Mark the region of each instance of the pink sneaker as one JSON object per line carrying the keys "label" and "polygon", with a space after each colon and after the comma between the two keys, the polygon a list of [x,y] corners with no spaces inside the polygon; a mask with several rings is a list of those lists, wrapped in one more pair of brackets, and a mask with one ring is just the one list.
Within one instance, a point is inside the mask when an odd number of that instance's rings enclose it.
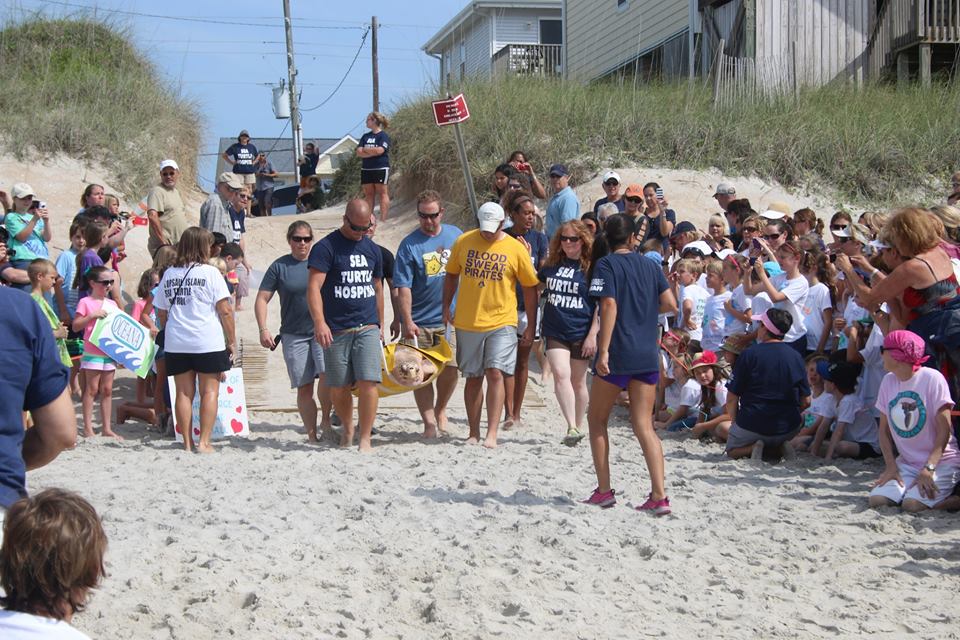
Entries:
{"label": "pink sneaker", "polygon": [[604,509],[612,507],[616,504],[615,491],[612,489],[608,492],[601,493],[597,487],[588,499],[582,501],[583,504],[598,506]]}
{"label": "pink sneaker", "polygon": [[669,498],[665,496],[662,500],[653,500],[649,494],[648,499],[643,504],[636,508],[637,511],[646,511],[651,512],[656,516],[661,516],[670,514],[672,511],[670,505]]}

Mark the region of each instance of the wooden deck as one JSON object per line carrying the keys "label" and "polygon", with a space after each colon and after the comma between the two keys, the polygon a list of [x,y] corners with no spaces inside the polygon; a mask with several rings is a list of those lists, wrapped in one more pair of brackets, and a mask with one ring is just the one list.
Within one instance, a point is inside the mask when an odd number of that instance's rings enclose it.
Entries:
{"label": "wooden deck", "polygon": [[867,45],[870,79],[878,79],[885,70],[897,66],[899,80],[906,80],[910,67],[914,62],[918,65],[920,81],[929,86],[931,73],[931,45],[960,45],[960,0],[887,0],[883,5]]}

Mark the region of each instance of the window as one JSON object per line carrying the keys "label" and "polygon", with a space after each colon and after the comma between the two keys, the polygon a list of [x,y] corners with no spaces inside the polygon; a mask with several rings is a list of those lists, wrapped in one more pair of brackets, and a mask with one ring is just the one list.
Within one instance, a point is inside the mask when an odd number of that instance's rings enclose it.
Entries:
{"label": "window", "polygon": [[540,29],[540,44],[553,45],[559,45],[563,44],[562,35],[562,20],[548,20],[544,19],[539,21]]}
{"label": "window", "polygon": [[629,3],[629,0],[616,0],[616,7],[618,11],[620,11],[624,10],[628,7]]}

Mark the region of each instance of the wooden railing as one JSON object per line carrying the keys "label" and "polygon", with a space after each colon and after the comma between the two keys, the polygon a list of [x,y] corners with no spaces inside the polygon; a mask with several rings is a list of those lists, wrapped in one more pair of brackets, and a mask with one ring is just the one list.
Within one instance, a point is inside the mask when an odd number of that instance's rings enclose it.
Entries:
{"label": "wooden railing", "polygon": [[526,44],[507,44],[494,54],[492,61],[494,75],[510,74],[519,75],[560,76],[562,71],[562,45]]}
{"label": "wooden railing", "polygon": [[876,79],[884,69],[892,65],[898,52],[921,43],[935,43],[960,44],[960,0],[888,0],[883,6],[869,39],[866,48],[869,59],[869,72],[871,78]]}

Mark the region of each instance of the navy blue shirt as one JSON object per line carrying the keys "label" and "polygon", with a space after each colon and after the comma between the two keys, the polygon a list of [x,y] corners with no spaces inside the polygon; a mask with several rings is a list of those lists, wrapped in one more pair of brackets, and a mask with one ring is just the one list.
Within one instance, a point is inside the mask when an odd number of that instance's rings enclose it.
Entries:
{"label": "navy blue shirt", "polygon": [[[612,203],[616,205],[620,213],[623,213],[625,210],[625,198],[621,195],[620,199]],[[593,210],[594,213],[597,213],[600,206],[609,202],[611,202],[607,196],[596,201]]]}
{"label": "navy blue shirt", "polygon": [[[545,234],[532,228],[521,236],[516,235],[512,226],[511,228],[506,230],[507,234],[513,237],[522,237],[530,246],[530,254],[531,262],[535,272],[538,270],[545,259],[547,255],[549,247],[549,240]],[[525,306],[522,288],[518,281],[516,292],[519,312],[525,311]]]}
{"label": "navy blue shirt", "polygon": [[325,320],[331,331],[336,332],[371,324],[379,324],[379,319],[374,281],[382,278],[383,261],[380,247],[366,236],[357,242],[348,239],[338,229],[329,234],[314,245],[307,260],[309,268],[327,274],[321,292]]}
{"label": "navy blue shirt", "polygon": [[594,298],[612,297],[617,303],[617,316],[608,350],[610,374],[638,374],[659,371],[659,359],[657,342],[660,295],[669,288],[661,267],[641,254],[631,253],[614,253],[600,258],[593,271],[589,293]]}
{"label": "navy blue shirt", "polygon": [[801,426],[800,398],[811,395],[803,358],[788,344],[781,342],[771,342],[752,345],[740,354],[734,365],[730,379],[726,385],[729,392],[739,396],[739,406],[735,421],[740,427],[761,435],[776,436],[788,434]]}
{"label": "navy blue shirt", "polygon": [[362,169],[380,169],[389,168],[389,151],[390,139],[388,135],[382,131],[375,133],[368,131],[361,138],[357,148],[368,148],[382,147],[385,151],[381,155],[362,159]]}
{"label": "navy blue shirt", "polygon": [[231,242],[239,243],[245,230],[245,218],[243,210],[237,211],[232,205],[228,204],[228,213],[230,217],[233,234]]}
{"label": "navy blue shirt", "polygon": [[231,145],[225,152],[227,156],[235,159],[232,169],[232,172],[236,174],[253,174],[255,171],[255,161],[258,155],[258,150],[254,145],[249,143],[245,145],[238,142]]}
{"label": "navy blue shirt", "polygon": [[546,301],[543,312],[541,332],[543,336],[573,342],[582,341],[586,336],[591,325],[595,305],[595,301],[589,296],[585,272],[581,269],[579,261],[564,258],[558,265],[542,267],[537,276],[546,286],[545,293]]}
{"label": "navy blue shirt", "polygon": [[24,435],[22,411],[36,409],[47,405],[61,395],[69,380],[69,371],[60,361],[50,325],[37,304],[25,292],[7,287],[0,287],[0,358],[0,369],[3,373],[3,381],[0,385],[0,509],[7,509],[17,500],[26,495],[25,464],[22,457],[22,446]]}
{"label": "navy blue shirt", "polygon": [[[646,236],[643,241],[652,239],[656,239],[660,241],[662,247],[666,247],[669,239],[661,234],[660,225],[660,217],[655,218],[648,218],[648,226]],[[676,214],[674,210],[670,209],[664,209],[660,216],[665,216],[667,220],[675,225],[676,223]]]}

